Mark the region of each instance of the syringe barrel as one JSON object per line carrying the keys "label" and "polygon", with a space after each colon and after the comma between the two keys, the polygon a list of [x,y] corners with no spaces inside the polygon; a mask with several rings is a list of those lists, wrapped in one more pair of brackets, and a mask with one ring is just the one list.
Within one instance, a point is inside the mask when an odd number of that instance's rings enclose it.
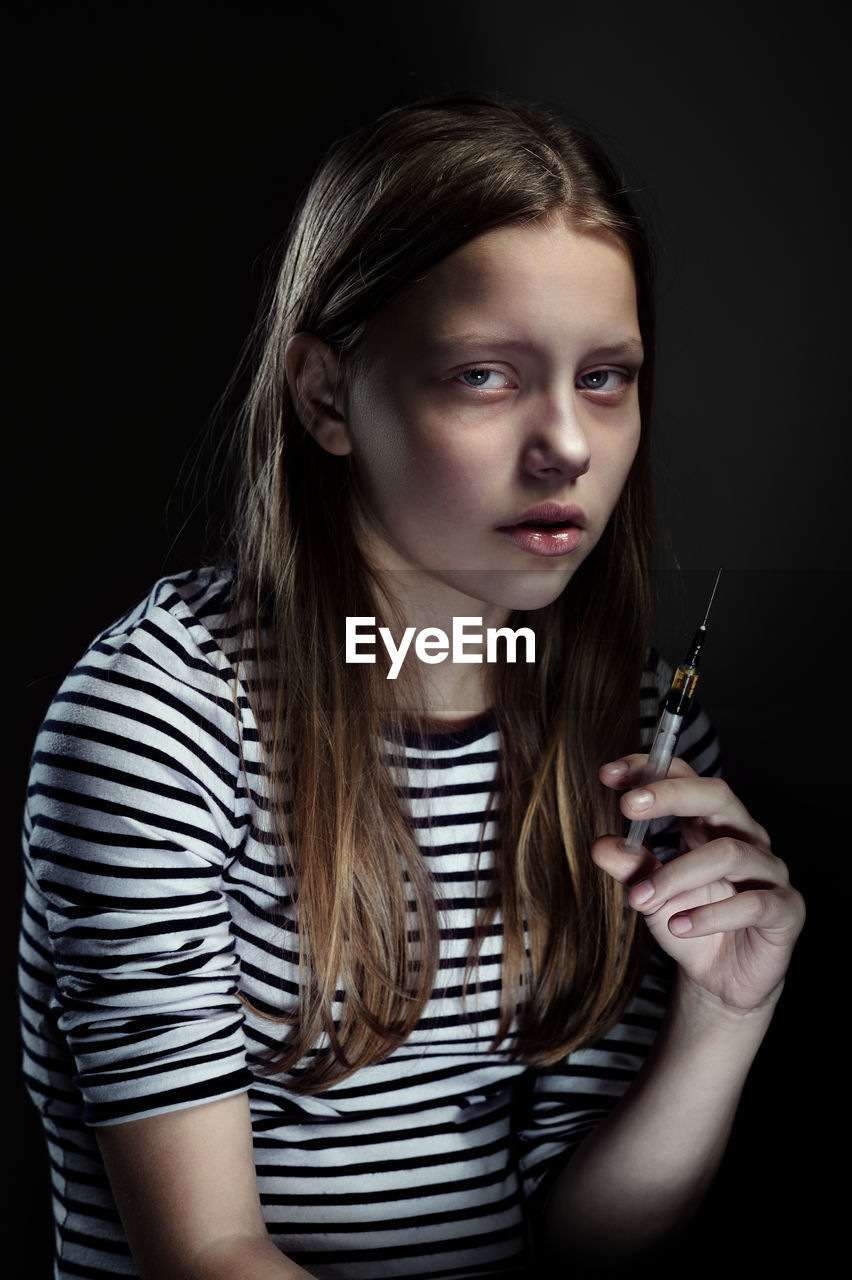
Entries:
{"label": "syringe barrel", "polygon": [[694,666],[683,664],[676,669],[665,703],[665,711],[682,717],[686,712],[694,694],[698,682],[699,674]]}
{"label": "syringe barrel", "polygon": [[[649,754],[648,759],[640,777],[639,786],[652,784],[666,776],[673,758],[684,717],[664,710],[661,716]],[[624,844],[633,849],[641,846],[650,822],[644,819],[631,822]]]}
{"label": "syringe barrel", "polygon": [[646,785],[666,776],[676,748],[677,741],[684,719],[683,714],[673,714],[666,708],[661,716],[645,767],[642,773],[639,785]]}

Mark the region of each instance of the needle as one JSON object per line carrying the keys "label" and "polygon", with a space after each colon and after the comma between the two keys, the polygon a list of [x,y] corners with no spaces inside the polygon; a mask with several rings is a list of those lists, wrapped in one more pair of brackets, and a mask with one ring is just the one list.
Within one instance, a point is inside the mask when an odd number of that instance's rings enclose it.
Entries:
{"label": "needle", "polygon": [[[703,620],[696,632],[686,658],[679,666],[674,675],[655,734],[646,765],[637,786],[647,785],[666,777],[674,755],[676,744],[698,682],[698,665],[706,633],[707,623],[722,571],[721,566],[718,571]],[[632,821],[626,838],[622,846],[632,852],[639,852],[649,824],[649,819]]]}

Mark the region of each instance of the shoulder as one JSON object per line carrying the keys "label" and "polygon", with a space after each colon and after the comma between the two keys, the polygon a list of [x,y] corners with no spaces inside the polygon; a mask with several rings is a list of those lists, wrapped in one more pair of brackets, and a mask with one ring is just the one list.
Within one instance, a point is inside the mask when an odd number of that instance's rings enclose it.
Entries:
{"label": "shoulder", "polygon": [[38,736],[33,761],[33,781],[47,770],[54,778],[58,769],[75,771],[75,790],[121,768],[127,777],[180,773],[204,781],[208,789],[232,791],[247,737],[255,738],[249,705],[238,680],[240,630],[232,613],[233,588],[231,571],[210,568],[178,574],[158,581],[144,599],[98,635],[65,679],[52,702]]}
{"label": "shoulder", "polygon": [[232,615],[233,577],[228,569],[208,568],[188,571],[159,580],[146,597],[98,635],[65,680],[57,696],[57,701],[80,702],[74,691],[86,694],[82,705],[89,705],[98,693],[133,704],[152,699],[166,703],[181,698],[207,697],[215,700],[234,679],[234,662],[238,654],[239,630]]}
{"label": "shoulder", "polygon": [[229,566],[190,570],[158,580],[147,596],[97,636],[89,653],[119,654],[165,660],[168,655],[194,666],[200,657],[206,666],[221,669],[230,666],[230,660],[236,649],[238,630],[233,610],[234,574]]}

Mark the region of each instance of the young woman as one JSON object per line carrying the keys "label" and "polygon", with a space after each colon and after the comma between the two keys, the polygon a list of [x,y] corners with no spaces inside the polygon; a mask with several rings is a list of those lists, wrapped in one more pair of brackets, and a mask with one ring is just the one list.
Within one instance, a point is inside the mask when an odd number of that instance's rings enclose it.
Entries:
{"label": "young woman", "polygon": [[[59,692],[37,741],[25,831],[29,881],[21,951],[27,1081],[43,1114],[54,1166],[58,1277],[238,1278],[539,1275],[545,1258],[608,1265],[639,1256],[687,1220],[715,1172],[750,1062],[771,1018],[804,910],[763,830],[717,777],[715,740],[701,714],[692,718],[670,777],[648,789],[636,786],[668,672],[647,650],[650,507],[647,427],[652,365],[651,284],[646,240],[616,176],[591,142],[545,110],[462,96],[399,109],[331,149],[295,220],[269,312],[243,425],[242,487],[234,560],[157,583],[148,599],[98,638]],[[652,819],[650,847],[640,855],[622,848],[623,821],[638,814]]]}

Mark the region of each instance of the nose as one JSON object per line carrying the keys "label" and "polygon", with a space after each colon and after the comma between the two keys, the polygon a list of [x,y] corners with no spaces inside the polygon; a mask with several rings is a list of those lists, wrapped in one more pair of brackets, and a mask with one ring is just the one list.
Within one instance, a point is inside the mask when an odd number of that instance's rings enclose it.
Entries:
{"label": "nose", "polygon": [[529,427],[523,450],[523,466],[526,473],[538,477],[554,476],[573,478],[583,475],[589,470],[591,462],[590,440],[574,397],[569,390],[542,399],[536,407],[535,416]]}

